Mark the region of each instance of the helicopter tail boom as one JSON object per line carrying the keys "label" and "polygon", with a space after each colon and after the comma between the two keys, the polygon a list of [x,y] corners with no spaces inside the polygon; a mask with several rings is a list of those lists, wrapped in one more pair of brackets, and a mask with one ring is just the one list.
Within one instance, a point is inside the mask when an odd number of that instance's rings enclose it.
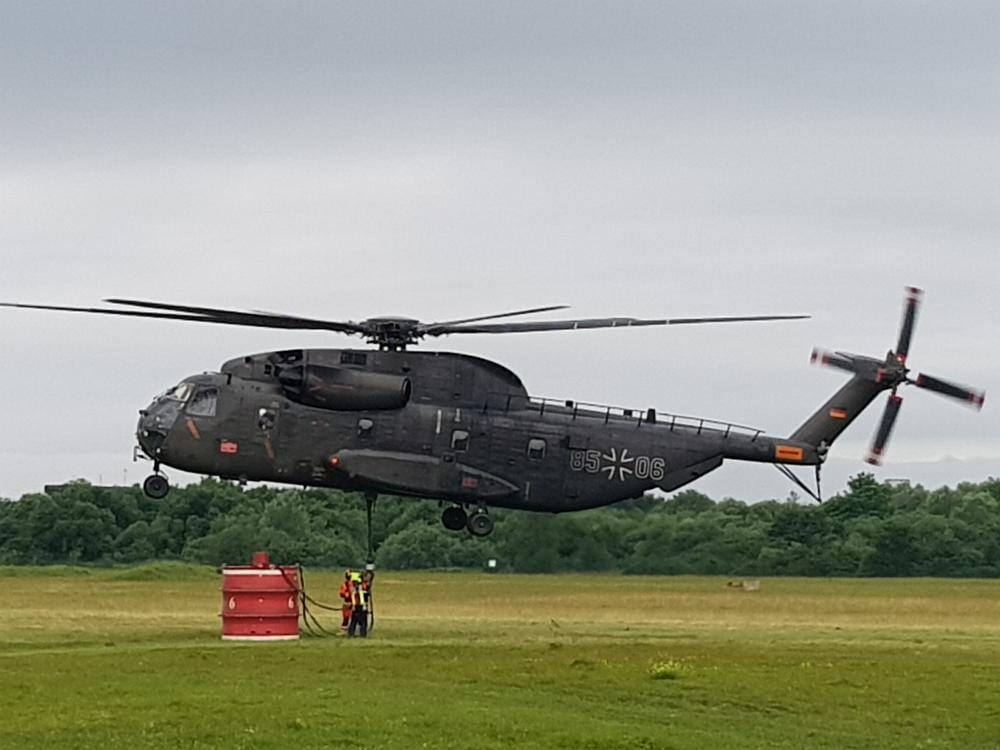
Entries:
{"label": "helicopter tail boom", "polygon": [[834,394],[817,410],[788,438],[792,441],[801,442],[816,446],[829,446],[860,414],[883,391],[892,386],[855,376]]}

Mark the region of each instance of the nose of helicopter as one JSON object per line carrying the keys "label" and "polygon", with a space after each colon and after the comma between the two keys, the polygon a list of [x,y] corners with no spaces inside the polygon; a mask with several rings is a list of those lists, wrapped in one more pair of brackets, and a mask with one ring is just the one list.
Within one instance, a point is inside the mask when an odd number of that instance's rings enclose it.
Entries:
{"label": "nose of helicopter", "polygon": [[164,427],[150,412],[152,406],[139,412],[140,416],[137,426],[136,437],[140,448],[149,458],[156,458],[166,439],[168,428]]}
{"label": "nose of helicopter", "polygon": [[178,397],[188,395],[178,393],[179,389],[175,388],[154,399],[152,403],[144,409],[140,410],[136,433],[136,437],[140,448],[149,458],[158,459],[162,453],[162,448],[170,431],[177,419],[185,399]]}

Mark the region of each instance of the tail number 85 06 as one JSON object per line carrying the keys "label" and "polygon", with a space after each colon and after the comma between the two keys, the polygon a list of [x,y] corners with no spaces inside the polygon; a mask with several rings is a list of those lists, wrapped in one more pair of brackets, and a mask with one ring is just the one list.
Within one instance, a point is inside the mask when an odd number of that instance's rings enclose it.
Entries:
{"label": "tail number 85 06", "polygon": [[665,462],[664,458],[641,455],[631,456],[626,449],[618,450],[611,448],[607,454],[597,450],[576,450],[570,452],[570,470],[591,474],[606,473],[609,479],[618,479],[623,482],[626,478],[645,479],[657,481],[665,477]]}

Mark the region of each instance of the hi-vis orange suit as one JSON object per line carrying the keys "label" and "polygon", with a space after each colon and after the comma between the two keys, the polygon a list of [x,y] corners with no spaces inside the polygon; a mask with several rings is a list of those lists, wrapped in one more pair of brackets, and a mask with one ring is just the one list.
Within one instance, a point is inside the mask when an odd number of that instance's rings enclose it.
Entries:
{"label": "hi-vis orange suit", "polygon": [[346,571],[344,580],[341,584],[339,591],[339,595],[342,601],[342,620],[341,629],[345,631],[348,629],[353,609],[352,594],[351,571]]}

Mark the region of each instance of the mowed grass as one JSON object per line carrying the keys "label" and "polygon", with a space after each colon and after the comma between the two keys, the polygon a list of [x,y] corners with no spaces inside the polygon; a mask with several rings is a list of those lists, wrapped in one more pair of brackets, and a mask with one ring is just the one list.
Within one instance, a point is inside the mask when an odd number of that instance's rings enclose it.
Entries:
{"label": "mowed grass", "polygon": [[[758,592],[728,588],[725,579],[700,577],[528,576],[451,573],[411,574],[381,572],[376,582],[376,627],[369,641],[328,638],[278,644],[233,644],[219,640],[219,576],[212,569],[159,564],[130,570],[0,569],[0,748],[1000,748],[1000,581],[764,579]],[[306,571],[307,587],[314,598],[334,602],[340,575]],[[335,618],[323,612],[321,622],[335,629]]]}

